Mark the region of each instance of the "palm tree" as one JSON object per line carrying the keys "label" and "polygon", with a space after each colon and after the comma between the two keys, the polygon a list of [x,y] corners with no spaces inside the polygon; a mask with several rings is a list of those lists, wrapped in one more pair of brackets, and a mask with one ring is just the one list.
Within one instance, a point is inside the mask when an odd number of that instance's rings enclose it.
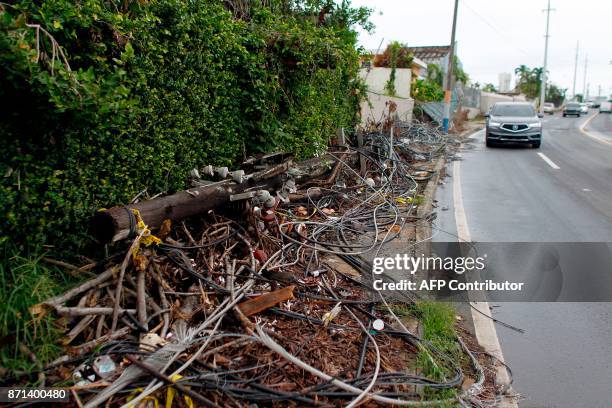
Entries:
{"label": "palm tree", "polygon": [[515,68],[514,72],[519,77],[517,82],[517,86],[518,88],[520,84],[525,83],[529,80],[528,79],[530,72],[530,68],[525,65],[520,65],[519,67]]}
{"label": "palm tree", "polygon": [[539,82],[541,82],[541,80],[543,72],[543,68],[541,67],[536,67],[538,68],[534,68],[531,72],[531,74],[534,78],[536,80]]}

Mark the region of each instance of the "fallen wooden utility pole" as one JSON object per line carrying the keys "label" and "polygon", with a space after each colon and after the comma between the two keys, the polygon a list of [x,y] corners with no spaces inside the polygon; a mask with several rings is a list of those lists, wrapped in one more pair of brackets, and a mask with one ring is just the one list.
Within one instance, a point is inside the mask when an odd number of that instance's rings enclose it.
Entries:
{"label": "fallen wooden utility pole", "polygon": [[[230,197],[259,190],[275,191],[281,189],[286,173],[291,169],[296,182],[302,182],[323,175],[332,171],[332,175],[319,183],[332,183],[337,174],[338,159],[330,154],[324,156],[295,163],[288,161],[253,174],[243,182],[238,184],[229,179],[179,192],[168,196],[143,201],[125,206],[118,206],[97,212],[92,219],[91,226],[91,234],[101,242],[113,242],[128,238],[135,228],[135,220],[131,209],[138,210],[140,216],[146,225],[151,229],[159,228],[164,220],[178,221],[230,203]],[[356,161],[356,156],[343,153],[341,160],[352,162]]]}
{"label": "fallen wooden utility pole", "polygon": [[[227,180],[216,183],[179,192],[171,195],[124,206],[118,206],[107,210],[99,211],[93,216],[91,232],[100,242],[108,242],[126,239],[135,228],[131,209],[138,210],[142,219],[147,226],[152,229],[159,228],[165,219],[176,221],[190,217],[224,205],[230,202],[230,196],[236,194],[249,191],[266,190],[273,191],[279,189],[282,185],[281,171],[266,171],[267,174],[256,174],[243,183],[237,184]],[[288,164],[284,164],[285,170]]]}

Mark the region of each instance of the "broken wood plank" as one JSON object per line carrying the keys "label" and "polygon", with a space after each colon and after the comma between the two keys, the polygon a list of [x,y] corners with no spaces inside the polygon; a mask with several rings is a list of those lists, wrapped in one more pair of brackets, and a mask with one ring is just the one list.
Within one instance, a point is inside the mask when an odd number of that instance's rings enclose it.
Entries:
{"label": "broken wood plank", "polygon": [[271,292],[267,293],[241,303],[238,306],[241,312],[247,317],[260,312],[276,305],[284,301],[294,298],[293,291],[296,287],[294,285]]}

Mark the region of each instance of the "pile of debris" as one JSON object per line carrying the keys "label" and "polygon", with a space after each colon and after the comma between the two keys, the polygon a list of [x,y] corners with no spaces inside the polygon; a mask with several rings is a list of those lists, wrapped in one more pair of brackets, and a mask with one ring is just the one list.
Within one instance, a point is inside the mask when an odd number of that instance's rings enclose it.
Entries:
{"label": "pile of debris", "polygon": [[[241,171],[209,167],[192,171],[194,189],[99,212],[93,220],[94,233],[104,241],[132,240],[128,250],[101,263],[103,271],[74,289],[34,307],[33,314],[56,313],[65,328],[66,354],[45,368],[47,384],[70,383],[73,397],[80,406],[155,406],[175,402],[181,406],[249,406],[256,404],[286,406],[289,400],[295,405],[354,406],[367,400],[372,404],[410,404],[423,399],[423,389],[457,388],[462,402],[477,405],[494,399],[495,393],[473,353],[461,342],[466,358],[463,362],[454,361],[407,328],[404,321],[395,314],[395,305],[370,286],[371,266],[363,255],[378,251],[383,244],[399,236],[402,229],[415,218],[419,191],[431,175],[432,159],[445,153],[446,140],[434,129],[419,124],[402,124],[387,132],[376,131],[357,135],[353,148],[343,140],[322,157],[297,164],[281,153],[247,161]],[[413,360],[416,352],[425,352],[434,363],[448,368],[445,378],[428,378],[418,373]],[[353,269],[333,267],[339,258]]]}

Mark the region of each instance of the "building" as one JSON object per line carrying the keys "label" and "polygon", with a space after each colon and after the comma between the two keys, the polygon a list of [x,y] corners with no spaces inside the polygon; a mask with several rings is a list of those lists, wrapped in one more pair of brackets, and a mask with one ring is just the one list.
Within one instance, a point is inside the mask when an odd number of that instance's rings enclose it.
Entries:
{"label": "building", "polygon": [[[413,55],[413,60],[411,67],[413,78],[424,79],[427,75],[427,66],[430,64],[436,64],[442,69],[443,73],[447,73],[450,50],[450,46],[446,45],[447,46],[429,46],[407,47],[405,49]],[[373,67],[373,62],[374,58],[380,50],[368,50],[365,54],[361,56],[361,68],[369,68]],[[458,66],[462,66],[460,62]]]}
{"label": "building", "polygon": [[448,65],[450,50],[450,46],[446,45],[447,46],[430,46],[408,47],[408,51],[412,53],[414,57],[422,61],[426,64],[436,64],[442,68],[444,72],[446,72]]}
{"label": "building", "polygon": [[[427,63],[423,61],[415,56],[414,55],[410,66],[412,73],[412,78],[419,79],[425,79],[427,75]],[[374,61],[377,55],[378,50],[366,50],[360,57],[361,68],[370,69],[374,67]]]}
{"label": "building", "polygon": [[512,77],[510,73],[500,73],[498,76],[499,81],[498,90],[501,93],[507,93],[511,91],[511,81]]}
{"label": "building", "polygon": [[361,102],[361,113],[362,125],[367,127],[370,124],[375,124],[381,121],[389,111],[389,107],[392,102],[395,106],[398,119],[407,122],[411,121],[414,101],[410,94],[412,77],[414,68],[396,68],[394,85],[395,89],[395,95],[389,95],[386,86],[391,77],[391,68],[370,66],[372,67],[365,67],[360,70],[360,76],[366,84],[367,88],[366,94],[368,98]]}
{"label": "building", "polygon": [[[446,45],[442,46],[427,46],[407,47],[408,51],[411,52],[415,59],[421,61],[427,65],[432,64],[438,65],[441,69],[444,76],[443,79],[443,87],[446,87],[446,75],[448,71],[449,58],[451,50],[450,45]],[[459,68],[463,68],[461,61],[457,59]]]}
{"label": "building", "polygon": [[413,57],[413,59],[411,65],[412,74],[413,78],[420,79],[425,79],[427,75],[427,64],[423,61],[416,57]]}

